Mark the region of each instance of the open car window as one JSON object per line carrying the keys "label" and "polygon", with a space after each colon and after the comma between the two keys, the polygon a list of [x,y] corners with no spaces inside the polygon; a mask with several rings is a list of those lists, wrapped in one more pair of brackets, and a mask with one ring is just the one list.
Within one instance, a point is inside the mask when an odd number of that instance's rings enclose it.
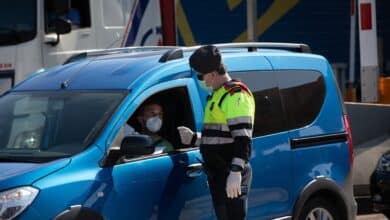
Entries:
{"label": "open car window", "polygon": [[[160,91],[145,99],[137,108],[127,121],[126,124],[123,124],[114,141],[111,147],[115,146],[119,147],[121,142],[125,136],[128,136],[132,134],[142,134],[144,129],[137,118],[141,107],[145,103],[149,102],[151,100],[158,100],[163,109],[163,118],[162,126],[157,135],[163,139],[161,143],[156,144],[153,155],[156,155],[168,153],[172,153],[185,150],[183,148],[177,128],[179,126],[186,126],[193,130],[194,130],[194,116],[187,88],[183,86]],[[166,142],[170,143],[172,146],[172,150],[166,151],[162,148]],[[153,141],[159,141],[158,139]]]}

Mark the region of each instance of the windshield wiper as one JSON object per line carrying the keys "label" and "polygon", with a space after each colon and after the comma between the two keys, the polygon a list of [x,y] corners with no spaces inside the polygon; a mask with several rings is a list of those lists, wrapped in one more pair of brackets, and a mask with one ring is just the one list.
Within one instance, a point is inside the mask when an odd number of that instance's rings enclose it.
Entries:
{"label": "windshield wiper", "polygon": [[18,157],[20,158],[10,157],[0,157],[0,162],[16,162],[21,163],[19,162],[36,163],[40,163],[40,162],[32,158],[22,158]]}
{"label": "windshield wiper", "polygon": [[48,162],[59,159],[64,158],[70,157],[71,156],[70,154],[66,154],[49,156],[35,156],[31,155],[27,156],[21,156],[17,155],[17,156],[9,154],[6,156],[0,156],[0,162],[9,162],[28,163],[43,163]]}

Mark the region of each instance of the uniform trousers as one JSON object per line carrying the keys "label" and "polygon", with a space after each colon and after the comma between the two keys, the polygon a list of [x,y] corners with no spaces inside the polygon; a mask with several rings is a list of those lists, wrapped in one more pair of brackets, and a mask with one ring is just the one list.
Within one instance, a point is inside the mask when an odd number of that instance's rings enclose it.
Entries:
{"label": "uniform trousers", "polygon": [[248,204],[248,197],[251,185],[252,179],[252,169],[249,163],[247,163],[244,168],[242,172],[241,190],[241,194],[238,198],[231,199],[227,197],[226,188],[226,182],[229,172],[224,171],[220,172],[209,172],[207,176],[208,176],[208,183],[210,191],[212,198],[214,209],[216,213],[218,220],[245,220],[247,215]]}

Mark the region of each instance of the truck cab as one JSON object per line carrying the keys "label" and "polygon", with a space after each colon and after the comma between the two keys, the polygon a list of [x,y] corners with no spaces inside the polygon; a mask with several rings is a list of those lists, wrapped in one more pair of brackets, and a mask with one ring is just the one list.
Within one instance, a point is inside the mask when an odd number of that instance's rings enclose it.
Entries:
{"label": "truck cab", "polygon": [[[162,42],[160,7],[160,1],[150,1],[146,2],[129,0],[122,1],[86,0],[35,0],[17,1],[5,0],[0,10],[3,19],[0,23],[0,94],[38,70],[61,64],[69,57],[80,52],[95,49],[104,49],[132,45],[156,45]],[[72,23],[72,19],[76,19],[76,25]]]}

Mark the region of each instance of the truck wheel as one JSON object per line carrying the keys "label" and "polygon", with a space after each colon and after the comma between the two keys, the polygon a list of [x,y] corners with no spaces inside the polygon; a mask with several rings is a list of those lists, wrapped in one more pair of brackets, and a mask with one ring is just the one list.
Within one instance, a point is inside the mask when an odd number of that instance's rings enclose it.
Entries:
{"label": "truck wheel", "polygon": [[305,205],[302,210],[300,215],[299,216],[299,220],[341,220],[340,215],[337,209],[334,204],[333,204],[328,200],[319,197],[315,197],[315,198],[310,199]]}

